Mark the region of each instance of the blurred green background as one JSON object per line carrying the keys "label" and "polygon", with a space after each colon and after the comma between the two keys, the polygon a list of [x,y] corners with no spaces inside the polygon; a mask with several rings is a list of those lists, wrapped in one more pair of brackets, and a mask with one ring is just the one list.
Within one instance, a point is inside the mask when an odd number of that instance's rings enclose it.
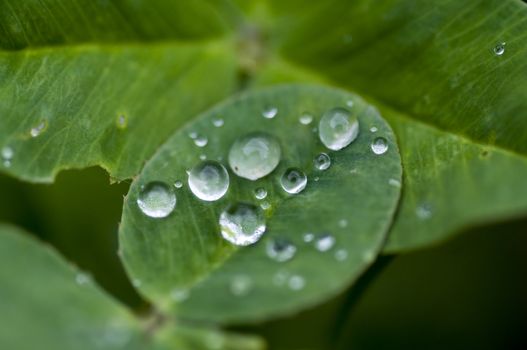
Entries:
{"label": "blurred green background", "polygon": [[[271,349],[521,349],[527,349],[527,219],[471,229],[440,245],[402,255],[381,257],[353,288],[325,304],[292,317],[256,325],[243,325],[235,329],[263,334],[268,341]],[[120,301],[130,306],[139,314],[147,314],[149,305],[135,293],[118,259],[117,231],[121,213],[122,201],[130,183],[111,184],[107,174],[98,167],[82,170],[62,172],[53,185],[31,185],[0,175],[0,221],[9,222],[24,228],[55,247],[71,262],[92,274],[99,284]]]}

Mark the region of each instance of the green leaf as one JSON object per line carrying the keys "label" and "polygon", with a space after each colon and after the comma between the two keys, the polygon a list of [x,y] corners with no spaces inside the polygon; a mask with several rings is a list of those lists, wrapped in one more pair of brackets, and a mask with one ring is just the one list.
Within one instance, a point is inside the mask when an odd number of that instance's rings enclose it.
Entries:
{"label": "green leaf", "polygon": [[[134,182],[126,199],[120,231],[121,253],[127,270],[144,296],[168,312],[189,319],[225,322],[257,320],[291,313],[324,300],[344,289],[371,263],[382,245],[399,197],[401,168],[397,146],[391,130],[376,111],[357,96],[338,90],[311,86],[291,85],[245,94],[209,111],[175,133],[147,164],[140,175]],[[225,197],[216,202],[201,201],[191,193],[187,185],[187,171],[200,162],[200,156],[226,163],[230,148],[237,138],[256,131],[269,133],[278,139],[282,150],[282,158],[276,170],[268,176],[253,182],[239,177],[230,172],[230,187]],[[233,245],[221,238],[218,218],[228,204],[242,201],[258,204],[267,201],[272,207],[266,211],[267,231],[257,244],[242,248]],[[359,118],[361,130],[357,139],[348,147],[338,152],[328,152],[313,131],[323,113],[337,106],[346,106],[352,100],[351,109]],[[183,181],[184,187],[174,190],[177,198],[175,210],[166,218],[156,219],[145,215],[136,202],[146,185],[160,181],[171,187],[178,181]],[[296,195],[286,195],[280,184],[280,178],[288,167],[298,167],[308,175],[307,189]],[[287,239],[298,249],[292,260],[278,263],[267,256],[266,249],[273,239]],[[303,234],[309,232],[317,234],[330,233],[337,241],[331,250],[323,253],[303,241]],[[333,161],[327,171],[314,170],[313,159],[320,152],[327,152]],[[388,140],[389,150],[383,155],[373,154],[371,142],[380,135]],[[204,148],[196,147],[191,133],[208,137],[208,143]],[[315,118],[311,125],[301,125],[298,117],[307,112]],[[269,194],[263,201],[255,199],[254,190],[259,187],[265,188]],[[270,107],[277,108],[277,115],[272,119],[263,118],[262,112]],[[306,284],[293,291],[288,284],[300,280]],[[243,295],[232,294],[241,280],[244,285]],[[217,128],[212,122],[223,117],[224,126]],[[371,126],[378,129],[377,133],[370,132]],[[339,255],[348,254],[341,262]]]}
{"label": "green leaf", "polygon": [[0,349],[10,349],[31,350],[36,348],[47,349],[152,349],[159,350],[172,349],[177,345],[179,349],[198,350],[223,349],[227,350],[246,349],[255,350],[264,348],[262,342],[257,338],[222,333],[216,330],[202,329],[181,325],[175,326],[165,321],[144,324],[95,285],[90,276],[65,263],[54,251],[41,245],[16,228],[10,226],[0,225],[0,280],[4,281],[0,290]]}

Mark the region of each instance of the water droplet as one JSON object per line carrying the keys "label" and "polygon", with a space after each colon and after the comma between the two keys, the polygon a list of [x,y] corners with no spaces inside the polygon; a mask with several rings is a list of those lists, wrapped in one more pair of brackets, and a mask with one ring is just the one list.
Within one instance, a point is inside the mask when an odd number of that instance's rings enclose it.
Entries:
{"label": "water droplet", "polygon": [[352,108],[354,105],[354,101],[352,100],[348,100],[346,103],[346,105],[350,108]]}
{"label": "water droplet", "polygon": [[373,125],[370,129],[370,132],[375,133],[378,131],[378,128],[374,126]]}
{"label": "water droplet", "polygon": [[205,136],[201,135],[197,135],[195,139],[194,137],[194,141],[195,145],[201,148],[206,146],[208,142],[208,138]]}
{"label": "water droplet", "polygon": [[78,285],[85,285],[91,282],[91,276],[85,273],[81,272],[79,273],[77,273],[75,277],[75,280]]}
{"label": "water droplet", "polygon": [[259,200],[266,198],[267,194],[267,192],[265,188],[261,187],[257,188],[254,191],[255,198]]}
{"label": "water droplet", "polygon": [[322,171],[327,169],[329,168],[331,164],[331,160],[328,154],[324,153],[320,153],[315,157],[314,162],[315,168]]}
{"label": "water droplet", "polygon": [[308,243],[313,241],[315,237],[316,236],[312,233],[305,233],[303,236],[303,238],[304,242]]}
{"label": "water droplet", "polygon": [[179,288],[175,288],[170,292],[170,296],[172,299],[173,300],[177,302],[181,302],[189,298],[190,294],[188,290],[187,289]]}
{"label": "water droplet", "polygon": [[178,180],[174,183],[174,185],[177,189],[178,187],[178,189],[182,187],[183,185],[182,181]]}
{"label": "water droplet", "polygon": [[339,227],[344,228],[348,226],[348,221],[345,219],[340,219],[338,223]]}
{"label": "water droplet", "polygon": [[260,132],[256,132],[244,136],[236,140],[232,146],[229,153],[229,164],[234,173],[241,177],[254,181],[267,175],[273,171],[277,166],[280,160],[281,154],[280,144],[276,138],[268,134]]}
{"label": "water droplet", "polygon": [[317,182],[321,179],[317,176],[315,178],[314,176],[314,181]]}
{"label": "water droplet", "polygon": [[500,56],[504,54],[505,52],[505,47],[506,43],[504,42],[500,42],[502,43],[498,43],[493,49],[495,55]]}
{"label": "water droplet", "polygon": [[269,202],[265,201],[263,201],[260,205],[260,207],[264,210],[268,210],[271,206],[271,204]]}
{"label": "water droplet", "polygon": [[224,120],[220,118],[216,118],[218,119],[213,119],[212,123],[215,127],[219,127],[218,128],[223,126],[224,124]]}
{"label": "water droplet", "polygon": [[232,278],[230,285],[230,290],[233,295],[238,296],[243,296],[248,295],[252,288],[252,281],[250,277],[246,275],[237,275]]}
{"label": "water droplet", "polygon": [[423,203],[418,206],[417,207],[415,212],[417,217],[422,220],[427,220],[431,218],[432,216],[432,209],[430,204],[426,203]]}
{"label": "water droplet", "polygon": [[401,186],[401,182],[399,180],[395,179],[389,179],[388,184],[389,182],[389,185],[400,188]]}
{"label": "water droplet", "polygon": [[273,277],[273,283],[278,286],[282,286],[288,281],[289,277],[289,273],[285,271],[281,270],[277,272],[276,272]]}
{"label": "water droplet", "polygon": [[336,241],[334,237],[332,235],[328,234],[324,234],[317,237],[317,238],[315,242],[315,247],[317,250],[321,252],[325,252],[331,249],[334,245]]}
{"label": "water droplet", "polygon": [[14,152],[12,148],[8,146],[4,146],[1,153],[2,154],[2,158],[5,160],[10,160],[13,158],[14,154]]}
{"label": "water droplet", "polygon": [[257,242],[265,232],[266,228],[265,218],[261,209],[251,204],[245,203],[237,203],[233,205],[229,205],[221,214],[219,220],[219,224],[221,228],[221,233],[224,239],[238,246],[246,246]]}
{"label": "water droplet", "polygon": [[47,126],[47,121],[45,120],[43,120],[38,123],[38,124],[31,128],[30,133],[31,137],[35,138],[42,134],[42,132],[44,132]]}
{"label": "water droplet", "polygon": [[274,238],[267,242],[266,248],[266,252],[269,257],[274,260],[280,262],[284,262],[292,259],[295,254],[297,249],[295,245],[294,245],[289,241],[285,239],[281,238]]}
{"label": "water droplet", "polygon": [[132,285],[137,288],[138,288],[142,285],[142,281],[140,279],[136,279],[136,278],[132,280]]}
{"label": "water droplet", "polygon": [[163,218],[168,216],[174,209],[176,205],[176,195],[171,187],[162,182],[155,181],[149,183],[141,188],[141,191],[137,199],[137,203],[142,212],[146,215],[153,218]]}
{"label": "water droplet", "polygon": [[301,170],[297,168],[288,168],[284,173],[281,178],[280,182],[283,189],[288,193],[293,194],[297,194],[304,190],[306,186],[307,182],[307,178],[305,174]]}
{"label": "water droplet", "polygon": [[311,114],[305,113],[300,116],[299,121],[302,125],[310,125],[313,120],[313,116]]}
{"label": "water droplet", "polygon": [[122,114],[118,115],[116,120],[116,124],[119,129],[124,129],[127,127],[128,119],[126,115],[125,114]]}
{"label": "water droplet", "polygon": [[201,154],[199,157],[199,159],[203,161],[207,159],[207,156],[205,154]]}
{"label": "water droplet", "polygon": [[340,150],[347,146],[357,138],[359,131],[359,124],[358,120],[354,115],[353,117],[348,109],[340,108],[333,108],[325,113],[319,123],[319,137],[322,143],[329,149],[336,151]]}
{"label": "water droplet", "polygon": [[188,178],[188,185],[193,194],[200,199],[206,201],[216,201],[225,195],[229,187],[229,176],[227,171],[223,165],[215,161],[209,160],[199,163],[191,169]]}
{"label": "water droplet", "polygon": [[339,261],[343,261],[347,259],[348,257],[348,252],[344,249],[340,249],[336,251],[334,255],[336,260]]}
{"label": "water droplet", "polygon": [[196,139],[198,137],[198,133],[194,131],[190,131],[192,132],[189,132],[188,136],[192,139]]}
{"label": "water droplet", "polygon": [[385,153],[388,149],[388,144],[386,139],[382,137],[378,137],[372,142],[371,147],[372,151],[377,155],[381,155]]}
{"label": "water droplet", "polygon": [[292,275],[289,279],[288,284],[289,288],[296,291],[303,289],[306,283],[305,284],[305,280],[302,276],[298,275]]}
{"label": "water droplet", "polygon": [[278,113],[278,109],[275,107],[268,107],[270,108],[266,108],[262,113],[262,116],[265,118],[270,119],[274,118],[277,114]]}

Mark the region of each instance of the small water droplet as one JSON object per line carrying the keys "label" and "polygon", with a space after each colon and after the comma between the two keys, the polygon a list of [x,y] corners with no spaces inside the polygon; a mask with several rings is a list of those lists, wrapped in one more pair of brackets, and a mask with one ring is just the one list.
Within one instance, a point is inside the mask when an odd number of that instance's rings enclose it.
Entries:
{"label": "small water droplet", "polygon": [[331,163],[331,160],[328,154],[324,153],[319,153],[314,159],[314,165],[316,169],[321,170],[321,171],[326,170],[330,167]]}
{"label": "small water droplet", "polygon": [[387,152],[388,148],[388,144],[386,139],[382,137],[378,137],[372,142],[371,146],[371,150],[377,155],[381,155]]}
{"label": "small water droplet", "polygon": [[223,238],[232,243],[239,246],[245,246],[256,243],[264,233],[266,229],[266,225],[264,215],[260,208],[251,204],[245,203],[236,203],[227,207],[220,215],[219,222]]}
{"label": "small water droplet", "polygon": [[120,129],[124,129],[127,127],[128,119],[126,115],[124,114],[119,114],[117,117],[116,122],[116,126]]}
{"label": "small water droplet", "polygon": [[388,184],[389,182],[389,185],[400,188],[401,186],[401,182],[399,180],[395,179],[389,179]]}
{"label": "small water droplet", "polygon": [[260,206],[263,210],[267,210],[270,209],[271,205],[269,202],[265,201],[263,201],[260,205]]}
{"label": "small water droplet", "polygon": [[348,252],[344,249],[340,249],[336,251],[334,255],[336,260],[339,261],[343,261],[347,259],[348,257]]}
{"label": "small water droplet", "polygon": [[229,187],[229,176],[227,171],[223,165],[215,161],[209,160],[199,163],[191,169],[188,178],[188,185],[193,194],[200,199],[206,201],[216,201],[225,195]]}
{"label": "small water droplet", "polygon": [[280,144],[276,138],[268,134],[261,132],[256,132],[244,136],[236,140],[229,151],[229,164],[234,173],[241,177],[254,181],[267,175],[273,171],[277,166],[280,160],[281,154]]}
{"label": "small water droplet", "polygon": [[313,120],[313,116],[311,114],[307,113],[303,113],[299,118],[299,122],[303,125],[310,125]]}
{"label": "small water droplet", "polygon": [[171,187],[162,182],[155,181],[149,183],[141,188],[141,190],[137,199],[137,203],[142,212],[146,215],[153,218],[163,218],[168,216],[174,209],[176,205],[176,195]]}
{"label": "small water droplet", "polygon": [[205,154],[201,154],[199,157],[199,159],[203,161],[207,159],[207,156]]}
{"label": "small water droplet", "polygon": [[81,272],[79,273],[77,273],[75,277],[75,280],[78,285],[85,285],[91,282],[91,276],[85,273]]}
{"label": "small water droplet", "polygon": [[183,185],[182,181],[178,180],[176,182],[175,180],[174,186],[179,189],[179,187],[180,189]]}
{"label": "small water droplet", "polygon": [[308,243],[313,241],[315,237],[316,236],[312,233],[305,233],[303,236],[303,238],[304,242]]}
{"label": "small water droplet", "polygon": [[495,54],[495,55],[500,56],[504,54],[505,52],[505,47],[506,43],[505,42],[501,42],[501,43],[496,44],[493,50]]}
{"label": "small water droplet", "polygon": [[188,289],[179,288],[175,288],[170,292],[170,296],[172,299],[173,300],[177,302],[181,302],[186,300],[189,298],[190,294],[188,290]]}
{"label": "small water droplet", "polygon": [[289,241],[285,239],[281,238],[273,238],[267,242],[266,249],[267,256],[272,259],[279,262],[283,262],[291,260],[294,256],[297,250],[296,246]]}
{"label": "small water droplet", "polygon": [[304,278],[302,276],[298,275],[292,275],[289,279],[288,284],[289,288],[296,291],[300,290],[304,288],[306,283]]}
{"label": "small water droplet", "polygon": [[335,237],[329,234],[323,234],[316,238],[315,243],[315,247],[318,251],[323,252],[325,252],[329,250],[334,246],[335,242],[336,242]]}
{"label": "small water droplet", "polygon": [[423,203],[418,206],[417,207],[415,212],[417,217],[422,220],[427,220],[431,218],[432,216],[432,209],[430,204],[426,203]]}
{"label": "small water droplet", "polygon": [[273,283],[278,286],[282,286],[288,281],[289,277],[289,273],[283,270],[280,270],[274,274],[273,279]]}
{"label": "small water droplet", "polygon": [[238,275],[233,277],[230,283],[230,290],[233,295],[238,296],[246,296],[251,291],[252,287],[252,281],[250,277],[246,275]]}
{"label": "small water droplet", "polygon": [[279,110],[275,107],[268,107],[270,108],[266,108],[262,113],[262,116],[267,119],[271,119],[275,117],[277,115],[278,111]]}
{"label": "small water droplet", "polygon": [[355,140],[359,133],[359,124],[358,119],[354,116],[352,116],[350,111],[339,107],[331,109],[324,114],[319,123],[319,137],[321,141],[328,149],[336,151],[343,149]]}
{"label": "small water droplet", "polygon": [[190,131],[192,132],[189,132],[188,136],[192,139],[196,139],[198,137],[198,133],[194,131]]}
{"label": "small water droplet", "polygon": [[348,100],[346,103],[346,105],[350,108],[352,108],[354,105],[354,101],[352,100]]}
{"label": "small water droplet", "polygon": [[214,125],[212,126],[218,127],[218,128],[223,126],[224,124],[224,120],[220,118],[216,118],[218,119],[213,119],[212,124]]}
{"label": "small water droplet", "polygon": [[2,154],[2,158],[5,160],[10,160],[13,158],[14,154],[14,150],[9,146],[4,146],[1,153]]}
{"label": "small water droplet", "polygon": [[205,136],[201,135],[197,135],[197,136],[194,140],[195,145],[201,148],[206,146],[208,143],[208,138]]}
{"label": "small water droplet", "polygon": [[140,279],[134,278],[132,281],[132,285],[137,288],[138,288],[142,285],[142,281]]}
{"label": "small water droplet", "polygon": [[370,132],[375,133],[378,131],[378,128],[374,126],[373,125],[370,129]]}
{"label": "small water droplet", "polygon": [[42,134],[45,130],[47,127],[47,121],[45,120],[43,120],[38,123],[38,124],[31,128],[30,133],[31,137],[35,138]]}
{"label": "small water droplet", "polygon": [[348,226],[348,221],[345,219],[340,219],[338,223],[339,227],[344,228]]}
{"label": "small water droplet", "polygon": [[307,178],[305,174],[301,170],[297,168],[288,168],[284,173],[281,178],[280,182],[282,187],[287,193],[292,194],[297,194],[304,190],[306,186],[307,182]]}
{"label": "small water droplet", "polygon": [[317,182],[321,179],[317,176],[315,178],[314,176],[314,181]]}
{"label": "small water droplet", "polygon": [[266,189],[262,187],[259,187],[254,190],[254,192],[255,198],[259,200],[266,198],[267,194],[267,193]]}

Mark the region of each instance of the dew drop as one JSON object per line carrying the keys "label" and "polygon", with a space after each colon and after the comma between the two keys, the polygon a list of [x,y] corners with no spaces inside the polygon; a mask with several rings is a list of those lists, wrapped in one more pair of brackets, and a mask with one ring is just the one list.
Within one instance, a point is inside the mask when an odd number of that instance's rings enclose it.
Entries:
{"label": "dew drop", "polygon": [[234,173],[241,177],[254,181],[267,175],[273,171],[277,166],[280,160],[281,154],[280,144],[276,138],[268,134],[261,132],[255,132],[244,136],[236,140],[229,151],[229,164]]}
{"label": "dew drop", "polygon": [[354,101],[352,100],[348,100],[346,103],[346,105],[350,108],[352,108],[354,105]]}
{"label": "dew drop", "polygon": [[208,138],[205,136],[201,135],[197,135],[195,139],[194,137],[194,141],[195,145],[201,148],[206,146],[208,143]]}
{"label": "dew drop", "polygon": [[206,201],[216,201],[225,195],[229,187],[229,176],[227,171],[223,165],[215,161],[209,160],[199,163],[190,170],[188,178],[188,185],[193,194],[200,199]]}
{"label": "dew drop", "polygon": [[347,250],[344,249],[340,249],[336,251],[334,255],[336,260],[339,261],[343,261],[347,259],[348,258],[348,254]]}
{"label": "dew drop", "polygon": [[3,147],[1,154],[4,161],[5,160],[10,160],[13,158],[14,154],[14,152],[12,148],[8,146]]}
{"label": "dew drop", "polygon": [[289,277],[289,273],[285,271],[281,270],[277,272],[276,272],[273,277],[273,283],[278,286],[282,286],[288,281]]}
{"label": "dew drop", "polygon": [[46,120],[43,120],[38,123],[38,124],[31,128],[30,133],[31,137],[35,138],[42,134],[42,132],[44,132],[47,126],[47,124]]}
{"label": "dew drop", "polygon": [[330,110],[325,113],[319,123],[319,137],[321,141],[328,149],[336,151],[343,149],[357,138],[359,131],[359,124],[358,119],[354,116],[352,116],[350,111],[346,109],[338,107]]}
{"label": "dew drop", "polygon": [[140,279],[136,279],[136,278],[132,280],[132,285],[137,288],[138,288],[142,285],[142,281]]}
{"label": "dew drop", "polygon": [[495,55],[500,56],[504,54],[505,52],[505,47],[506,43],[504,42],[500,42],[502,43],[498,43],[493,49]]}
{"label": "dew drop", "polygon": [[90,275],[80,272],[81,273],[77,273],[75,277],[75,280],[78,285],[85,285],[89,283],[90,283],[91,279]]}
{"label": "dew drop", "polygon": [[262,113],[262,116],[267,119],[271,119],[275,117],[277,115],[278,111],[279,110],[275,107],[268,107],[270,108],[266,108]]}
{"label": "dew drop", "polygon": [[287,193],[292,194],[297,194],[304,190],[306,186],[307,182],[307,178],[305,174],[301,170],[297,168],[288,168],[284,173],[281,178],[280,182],[282,187]]}
{"label": "dew drop", "polygon": [[426,203],[423,203],[418,206],[417,207],[415,212],[417,217],[422,220],[427,220],[431,218],[432,216],[432,209],[430,204]]}
{"label": "dew drop", "polygon": [[298,275],[292,275],[289,279],[288,283],[289,289],[297,291],[303,289],[305,286],[305,280],[302,276]]}
{"label": "dew drop", "polygon": [[238,296],[243,296],[248,295],[252,288],[252,281],[250,277],[246,275],[238,275],[233,277],[230,283],[230,290],[233,295]]}
{"label": "dew drop", "polygon": [[304,242],[308,243],[313,241],[315,237],[316,236],[312,233],[305,233],[303,236],[303,238]]}
{"label": "dew drop", "polygon": [[174,186],[179,189],[180,187],[181,189],[183,185],[182,181],[178,180],[174,183]]}
{"label": "dew drop", "polygon": [[281,238],[275,238],[268,241],[266,247],[266,252],[268,257],[276,261],[281,262],[285,262],[291,260],[294,256],[297,250],[296,246],[289,241],[285,239]]}
{"label": "dew drop", "polygon": [[330,167],[331,163],[331,160],[328,154],[324,153],[319,153],[314,159],[314,165],[316,169],[321,170],[321,171],[326,170]]}
{"label": "dew drop", "polygon": [[323,252],[325,252],[331,249],[334,245],[336,241],[334,237],[332,235],[328,234],[324,234],[316,238],[315,245],[315,247],[318,251]]}
{"label": "dew drop", "polygon": [[198,137],[198,133],[194,131],[190,131],[192,132],[189,132],[188,136],[192,139],[196,139]]}
{"label": "dew drop", "polygon": [[261,200],[267,197],[267,192],[265,188],[261,187],[254,189],[254,194],[256,199]]}
{"label": "dew drop", "polygon": [[146,215],[153,218],[163,218],[168,216],[174,209],[176,205],[176,195],[171,187],[162,182],[155,181],[149,183],[141,188],[141,191],[137,199],[137,203],[142,212]]}
{"label": "dew drop", "polygon": [[386,139],[382,137],[378,137],[372,142],[371,146],[371,150],[377,155],[381,155],[387,152],[388,148],[388,144]]}
{"label": "dew drop", "polygon": [[370,132],[375,133],[378,131],[378,128],[374,126],[373,125],[370,129]]}
{"label": "dew drop", "polygon": [[401,187],[401,182],[399,180],[395,179],[391,179],[393,178],[389,179],[388,184],[389,182],[389,185],[399,188]]}
{"label": "dew drop", "polygon": [[312,115],[307,113],[304,113],[300,116],[299,121],[302,125],[307,125],[311,124],[313,120],[313,116]]}
{"label": "dew drop", "polygon": [[266,229],[265,219],[261,209],[254,205],[246,203],[237,203],[228,206],[220,215],[219,222],[223,238],[235,245],[240,246],[245,246],[256,243],[262,236]]}
{"label": "dew drop", "polygon": [[212,126],[218,127],[218,128],[223,126],[224,124],[224,120],[220,118],[216,118],[218,119],[213,119],[212,124],[214,125]]}
{"label": "dew drop", "polygon": [[181,302],[186,300],[189,298],[190,294],[188,290],[187,289],[179,288],[175,288],[170,292],[170,296],[172,299],[173,300],[177,302]]}
{"label": "dew drop", "polygon": [[338,225],[339,227],[344,228],[348,226],[348,221],[345,219],[341,219],[340,221],[339,219]]}
{"label": "dew drop", "polygon": [[260,205],[260,206],[263,210],[267,210],[270,209],[271,205],[269,202],[265,201],[263,201]]}
{"label": "dew drop", "polygon": [[121,129],[125,129],[126,128],[128,123],[128,119],[126,115],[122,114],[121,114],[117,116],[116,122],[117,128]]}

